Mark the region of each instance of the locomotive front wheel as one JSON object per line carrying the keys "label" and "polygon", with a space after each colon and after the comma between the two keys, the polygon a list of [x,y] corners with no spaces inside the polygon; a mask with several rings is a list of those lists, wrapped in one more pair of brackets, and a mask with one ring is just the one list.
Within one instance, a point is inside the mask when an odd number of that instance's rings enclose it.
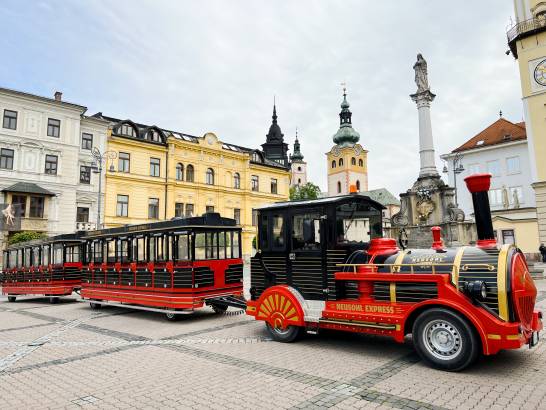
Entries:
{"label": "locomotive front wheel", "polygon": [[302,334],[304,328],[297,326],[288,326],[284,329],[272,326],[266,322],[266,327],[268,332],[274,340],[279,342],[288,343],[296,341]]}
{"label": "locomotive front wheel", "polygon": [[211,306],[213,310],[216,314],[221,314],[226,312],[227,310],[227,306],[223,305],[219,305],[213,304]]}
{"label": "locomotive front wheel", "polygon": [[99,303],[94,302],[90,302],[89,304],[91,309],[93,310],[97,310],[101,309],[102,305]]}
{"label": "locomotive front wheel", "polygon": [[471,325],[460,315],[449,310],[440,308],[433,308],[420,314],[414,322],[412,334],[415,348],[420,357],[431,366],[445,371],[460,371],[473,363],[479,355],[479,341]]}
{"label": "locomotive front wheel", "polygon": [[12,303],[16,301],[16,296],[8,296],[7,300]]}

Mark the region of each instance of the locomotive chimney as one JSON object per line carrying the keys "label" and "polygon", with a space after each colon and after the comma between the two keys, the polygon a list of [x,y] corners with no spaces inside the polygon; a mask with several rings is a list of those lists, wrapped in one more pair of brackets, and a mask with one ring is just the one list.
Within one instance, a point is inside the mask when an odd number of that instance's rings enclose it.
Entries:
{"label": "locomotive chimney", "polygon": [[471,192],[477,229],[478,238],[477,245],[481,247],[492,247],[496,246],[496,242],[493,228],[490,208],[488,195],[488,191],[490,187],[491,174],[476,174],[469,176],[464,179],[468,189]]}

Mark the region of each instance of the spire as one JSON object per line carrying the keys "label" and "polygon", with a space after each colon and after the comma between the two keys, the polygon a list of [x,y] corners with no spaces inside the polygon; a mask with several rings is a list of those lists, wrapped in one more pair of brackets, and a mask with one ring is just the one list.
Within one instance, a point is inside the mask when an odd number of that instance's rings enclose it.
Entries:
{"label": "spire", "polygon": [[298,138],[297,127],[296,129],[296,136],[294,144],[294,152],[291,156],[291,160],[294,162],[299,162],[303,161],[303,155],[300,150],[300,144]]}
{"label": "spire", "polygon": [[352,127],[352,114],[349,109],[350,105],[347,100],[346,84],[342,82],[343,90],[343,100],[341,104],[341,111],[339,115],[340,119],[340,127],[336,134],[333,136],[333,140],[336,145],[345,146],[352,146],[358,142],[360,137],[359,133],[355,131]]}
{"label": "spire", "polygon": [[274,98],[273,113],[272,117],[273,123],[276,124],[277,122],[277,117],[278,119],[276,112],[276,108],[275,95]]}
{"label": "spire", "polygon": [[270,127],[269,131],[266,137],[267,137],[267,142],[281,142],[285,141],[283,139],[284,135],[283,135],[279,126],[277,122],[278,116],[277,117],[276,107],[275,96],[274,98],[273,112],[272,119],[272,123]]}

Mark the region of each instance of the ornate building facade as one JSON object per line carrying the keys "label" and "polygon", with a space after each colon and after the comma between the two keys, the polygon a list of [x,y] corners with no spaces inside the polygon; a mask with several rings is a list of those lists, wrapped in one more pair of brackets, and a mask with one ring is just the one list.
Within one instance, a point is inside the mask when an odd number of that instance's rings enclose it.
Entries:
{"label": "ornate building facade", "polygon": [[358,191],[368,191],[368,176],[367,151],[358,143],[360,136],[358,132],[353,129],[352,124],[352,116],[346,96],[346,90],[344,89],[341,107],[340,118],[340,125],[339,129],[333,137],[334,145],[329,152],[326,153],[327,159],[328,181],[328,196],[340,195],[350,193],[350,185],[355,185]]}

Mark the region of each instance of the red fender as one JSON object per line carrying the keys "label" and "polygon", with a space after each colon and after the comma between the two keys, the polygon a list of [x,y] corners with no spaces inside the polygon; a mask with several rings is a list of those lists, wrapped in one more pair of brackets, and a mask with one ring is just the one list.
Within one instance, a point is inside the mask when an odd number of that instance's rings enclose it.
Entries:
{"label": "red fender", "polygon": [[284,285],[278,285],[269,288],[262,294],[256,303],[256,319],[266,321],[273,327],[284,329],[288,326],[304,326],[304,312],[299,302],[288,286]]}

